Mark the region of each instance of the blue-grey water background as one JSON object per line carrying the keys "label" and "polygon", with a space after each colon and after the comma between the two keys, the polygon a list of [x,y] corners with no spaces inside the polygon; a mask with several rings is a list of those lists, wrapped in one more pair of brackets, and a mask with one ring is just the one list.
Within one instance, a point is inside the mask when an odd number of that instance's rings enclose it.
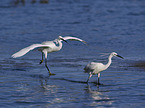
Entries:
{"label": "blue-grey water background", "polygon": [[[46,107],[55,108],[73,108],[71,107],[80,108],[118,107],[133,108],[145,106],[145,0],[49,0],[48,3],[42,3],[38,0],[26,0],[24,2],[13,0],[1,0],[0,3],[0,107],[5,107],[10,108],[14,107],[21,108],[25,107],[29,108],[48,108]],[[63,42],[63,48],[58,52],[50,53],[48,56],[48,65],[52,73],[57,74],[54,76],[49,76],[44,64],[39,64],[41,57],[41,53],[36,50],[30,52],[24,56],[16,59],[10,57],[11,55],[23,48],[35,43],[40,43],[44,41],[56,39],[59,35],[66,36],[73,36],[78,37],[84,40],[88,43],[88,47],[80,42],[72,41],[68,41],[68,44]],[[125,58],[123,60],[114,56],[112,65],[105,71],[101,73],[101,83],[103,84],[98,87],[95,83],[97,80],[97,75],[94,75],[90,80],[89,84],[84,83],[89,75],[84,73],[83,69],[88,62],[93,61],[98,61],[103,63],[107,63],[108,55],[102,56],[104,54],[113,52],[114,51]]]}

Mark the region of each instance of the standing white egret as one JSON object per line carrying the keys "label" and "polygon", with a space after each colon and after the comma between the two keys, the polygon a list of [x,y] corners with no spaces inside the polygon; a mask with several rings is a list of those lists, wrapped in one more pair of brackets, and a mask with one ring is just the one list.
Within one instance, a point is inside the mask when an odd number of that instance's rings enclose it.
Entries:
{"label": "standing white egret", "polygon": [[49,69],[47,65],[47,53],[55,52],[60,50],[62,47],[62,41],[68,42],[65,40],[71,40],[80,41],[84,43],[87,43],[81,39],[74,37],[67,36],[65,37],[59,36],[58,39],[56,39],[52,41],[46,41],[40,44],[33,44],[27,47],[22,49],[11,56],[14,58],[20,57],[24,55],[30,51],[36,48],[37,48],[39,49],[37,50],[42,52],[42,60],[40,61],[40,65],[43,61],[43,53],[45,56],[45,66],[47,69],[49,73],[49,75],[54,75],[56,74],[52,74]]}
{"label": "standing white egret", "polygon": [[87,84],[89,80],[92,76],[93,75],[97,74],[98,76],[98,84],[100,84],[99,80],[100,76],[100,72],[105,70],[110,66],[112,61],[112,57],[115,56],[119,57],[123,59],[123,57],[119,56],[117,53],[113,52],[112,52],[108,58],[108,63],[105,65],[101,63],[96,62],[92,62],[88,64],[87,65],[84,69],[85,71],[85,73],[89,73],[89,76],[87,82]]}

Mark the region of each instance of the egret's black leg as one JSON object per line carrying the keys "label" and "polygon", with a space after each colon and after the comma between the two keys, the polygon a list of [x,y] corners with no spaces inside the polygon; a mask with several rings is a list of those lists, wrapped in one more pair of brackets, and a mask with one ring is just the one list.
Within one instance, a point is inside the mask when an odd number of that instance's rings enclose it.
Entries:
{"label": "egret's black leg", "polygon": [[87,84],[89,80],[92,76],[92,73],[90,71],[89,76],[87,82]]}
{"label": "egret's black leg", "polygon": [[99,82],[100,74],[99,72],[98,75],[98,85],[100,85],[100,80]]}
{"label": "egret's black leg", "polygon": [[40,64],[44,63],[43,62],[43,51],[42,54],[42,60],[40,60]]}
{"label": "egret's black leg", "polygon": [[100,85],[99,76],[98,78],[98,85]]}
{"label": "egret's black leg", "polygon": [[49,73],[49,75],[54,75],[56,74],[52,74],[49,69],[47,65],[47,59],[45,57],[45,66],[47,69]]}

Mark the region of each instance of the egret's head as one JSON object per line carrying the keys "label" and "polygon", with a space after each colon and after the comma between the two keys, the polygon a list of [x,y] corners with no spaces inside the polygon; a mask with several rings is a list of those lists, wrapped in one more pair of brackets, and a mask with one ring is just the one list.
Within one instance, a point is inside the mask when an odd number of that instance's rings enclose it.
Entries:
{"label": "egret's head", "polygon": [[60,36],[57,38],[67,43],[66,39],[65,41],[64,38],[62,36]]}
{"label": "egret's head", "polygon": [[58,39],[63,39],[63,37],[61,36],[59,36]]}
{"label": "egret's head", "polygon": [[121,58],[124,59],[124,58],[116,53],[117,52],[112,52],[111,54],[112,56],[116,56]]}

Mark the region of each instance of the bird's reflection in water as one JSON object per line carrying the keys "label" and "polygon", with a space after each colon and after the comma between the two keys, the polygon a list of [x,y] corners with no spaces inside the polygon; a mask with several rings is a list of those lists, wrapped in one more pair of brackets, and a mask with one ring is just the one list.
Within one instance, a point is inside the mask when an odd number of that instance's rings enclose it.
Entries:
{"label": "bird's reflection in water", "polygon": [[112,100],[114,99],[110,99],[108,95],[104,95],[108,92],[110,91],[102,91],[98,88],[100,87],[98,87],[94,90],[91,89],[90,85],[87,85],[86,89],[85,89],[88,94],[89,92],[89,97],[90,97],[95,101],[91,101],[90,106],[103,106],[101,105],[106,106],[111,106],[114,101]]}
{"label": "bird's reflection in water", "polygon": [[42,77],[41,75],[39,82],[40,82],[41,89],[42,87],[43,89],[51,92],[52,93],[56,92],[55,91],[54,89],[58,87],[56,85],[52,85],[48,84],[50,77],[50,75],[46,77]]}
{"label": "bird's reflection in water", "polygon": [[49,81],[51,76],[47,76],[49,77],[44,77],[40,78],[39,82],[40,80],[40,85],[42,89],[41,88],[41,93],[43,93],[42,98],[45,98],[44,102],[47,103],[45,107],[48,108],[52,103],[52,105],[66,102],[67,100],[65,98],[61,97],[58,96],[58,91],[59,87],[56,85],[52,84],[51,85]]}
{"label": "bird's reflection in water", "polygon": [[49,81],[50,76],[46,77],[39,78],[41,79],[39,80],[41,85],[41,87],[45,89],[47,85],[48,79]]}

